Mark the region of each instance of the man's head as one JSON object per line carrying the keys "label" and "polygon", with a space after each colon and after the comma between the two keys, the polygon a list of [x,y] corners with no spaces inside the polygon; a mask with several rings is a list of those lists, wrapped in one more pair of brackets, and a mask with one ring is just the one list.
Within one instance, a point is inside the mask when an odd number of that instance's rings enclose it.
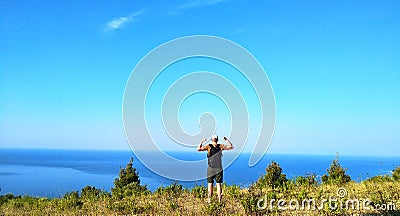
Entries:
{"label": "man's head", "polygon": [[211,141],[216,142],[218,142],[218,135],[216,134],[214,134],[211,139]]}

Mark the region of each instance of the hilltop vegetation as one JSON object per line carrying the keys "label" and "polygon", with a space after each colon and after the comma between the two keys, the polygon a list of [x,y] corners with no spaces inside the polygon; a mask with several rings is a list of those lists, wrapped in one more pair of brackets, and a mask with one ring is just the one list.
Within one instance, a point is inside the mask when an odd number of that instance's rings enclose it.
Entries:
{"label": "hilltop vegetation", "polygon": [[288,179],[277,162],[272,162],[266,168],[266,173],[248,188],[242,188],[236,185],[224,185],[223,194],[223,200],[220,204],[214,196],[211,203],[207,204],[207,188],[203,185],[198,185],[190,189],[184,188],[177,182],[165,187],[160,187],[152,193],[145,185],[141,185],[139,174],[134,167],[132,158],[125,168],[121,168],[119,175],[115,180],[111,193],[91,186],[87,186],[80,190],[67,193],[61,198],[38,198],[27,196],[15,196],[11,194],[0,196],[0,215],[20,215],[24,214],[37,215],[185,215],[263,215],[267,214],[276,215],[352,215],[356,214],[383,215],[400,215],[400,167],[394,170],[392,175],[376,176],[359,183],[352,181],[346,173],[346,169],[341,166],[337,157],[332,163],[326,174],[318,181],[316,175],[299,176],[293,179]]}

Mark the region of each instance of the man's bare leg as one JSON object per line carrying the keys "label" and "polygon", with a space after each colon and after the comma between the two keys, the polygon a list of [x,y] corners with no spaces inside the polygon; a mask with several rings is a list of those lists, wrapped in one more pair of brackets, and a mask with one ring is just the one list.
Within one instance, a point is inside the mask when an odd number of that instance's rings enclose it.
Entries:
{"label": "man's bare leg", "polygon": [[208,183],[208,202],[210,203],[211,202],[211,198],[213,194],[213,183]]}
{"label": "man's bare leg", "polygon": [[221,183],[216,183],[217,187],[217,191],[218,197],[219,202],[221,202],[222,198],[222,187]]}

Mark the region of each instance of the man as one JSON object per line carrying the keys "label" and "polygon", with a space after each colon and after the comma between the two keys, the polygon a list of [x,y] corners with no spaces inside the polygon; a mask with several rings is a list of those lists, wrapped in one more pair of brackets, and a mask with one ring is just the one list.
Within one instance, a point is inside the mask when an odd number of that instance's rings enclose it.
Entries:
{"label": "man", "polygon": [[234,148],[231,142],[225,137],[222,139],[228,143],[228,145],[218,144],[218,137],[215,133],[211,139],[212,143],[207,145],[203,146],[203,143],[207,141],[205,138],[201,141],[196,151],[208,151],[207,157],[208,157],[207,179],[208,185],[208,201],[209,203],[213,193],[213,186],[214,178],[216,181],[218,197],[219,202],[221,202],[222,196],[222,189],[221,185],[223,180],[222,155],[222,150],[230,150]]}

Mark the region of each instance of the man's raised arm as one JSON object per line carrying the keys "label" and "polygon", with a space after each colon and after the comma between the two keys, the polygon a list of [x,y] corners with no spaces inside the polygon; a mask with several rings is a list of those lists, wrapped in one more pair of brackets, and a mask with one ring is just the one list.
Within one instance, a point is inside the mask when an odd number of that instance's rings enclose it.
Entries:
{"label": "man's raised arm", "polygon": [[207,141],[205,140],[207,139],[203,138],[200,143],[197,149],[197,151],[204,151],[208,149],[204,147],[203,148],[202,144]]}
{"label": "man's raised arm", "polygon": [[227,145],[224,145],[224,150],[230,150],[234,149],[234,147],[230,141],[227,137],[225,137],[222,139],[228,143]]}

